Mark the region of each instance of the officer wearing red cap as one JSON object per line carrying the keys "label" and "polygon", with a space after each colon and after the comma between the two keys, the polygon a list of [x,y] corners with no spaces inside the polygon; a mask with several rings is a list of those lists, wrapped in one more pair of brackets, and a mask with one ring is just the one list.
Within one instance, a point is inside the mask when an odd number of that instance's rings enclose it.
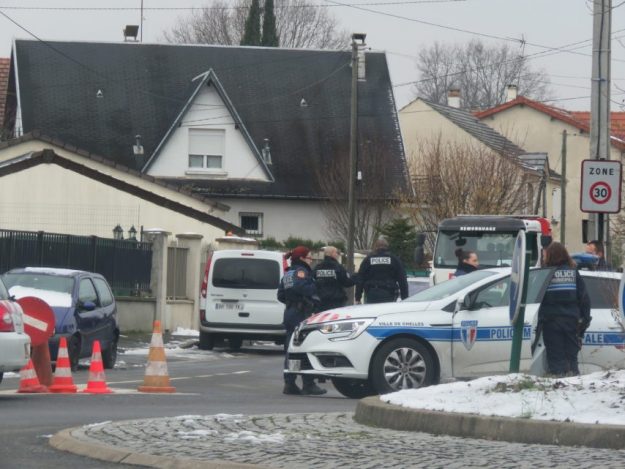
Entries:
{"label": "officer wearing red cap", "polygon": [[[291,267],[285,272],[278,289],[278,300],[286,305],[284,316],[284,323],[286,331],[285,346],[285,370],[288,370],[288,346],[293,332],[297,325],[316,311],[319,301],[311,267],[312,261],[309,248],[303,246],[298,246],[285,256],[291,259]],[[283,394],[298,394],[316,395],[325,394],[326,390],[316,385],[312,376],[302,375],[303,385],[301,390],[296,384],[296,374],[284,371],[284,384]]]}

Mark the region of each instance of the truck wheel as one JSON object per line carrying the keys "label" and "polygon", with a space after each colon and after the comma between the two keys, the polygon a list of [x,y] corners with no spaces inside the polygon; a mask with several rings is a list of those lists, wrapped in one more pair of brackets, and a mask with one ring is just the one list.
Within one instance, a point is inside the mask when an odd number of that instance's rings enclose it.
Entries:
{"label": "truck wheel", "polygon": [[215,343],[215,339],[214,335],[201,331],[200,331],[198,347],[202,350],[212,350],[214,347]]}
{"label": "truck wheel", "polygon": [[338,392],[347,397],[353,399],[361,399],[376,394],[376,393],[368,380],[335,377],[331,379],[332,383]]}
{"label": "truck wheel", "polygon": [[435,370],[434,361],[430,353],[425,346],[415,340],[404,338],[398,338],[390,341],[382,346],[376,353],[373,358],[370,374],[372,385],[379,394],[384,394],[401,390],[425,387],[435,382]]}

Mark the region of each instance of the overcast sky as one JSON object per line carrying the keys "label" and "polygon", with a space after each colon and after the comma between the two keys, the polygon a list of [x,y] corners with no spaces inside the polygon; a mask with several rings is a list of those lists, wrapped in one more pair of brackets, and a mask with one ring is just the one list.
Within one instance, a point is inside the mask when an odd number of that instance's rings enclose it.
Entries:
{"label": "overcast sky", "polygon": [[[546,71],[553,85],[555,105],[572,110],[589,110],[592,24],[592,0],[346,0],[332,1],[310,0],[321,5],[326,5],[349,32],[366,32],[368,45],[373,49],[387,51],[398,106],[402,106],[414,97],[412,86],[406,83],[416,80],[415,57],[421,48],[430,46],[434,42],[465,43],[476,37],[488,43],[506,42],[521,51],[520,39],[525,39],[524,53],[531,58],[532,66]],[[0,0],[0,12],[43,40],[121,41],[124,24],[139,24],[141,0]],[[174,25],[176,18],[191,14],[183,8],[198,7],[208,3],[201,0],[144,0],[144,42],[161,42],[162,31]],[[622,110],[620,104],[625,102],[625,5],[623,0],[613,0],[612,45],[612,111]],[[0,14],[0,56],[9,56],[13,38],[33,38],[26,32]],[[552,49],[587,40],[571,53]],[[181,10],[153,10],[171,6]],[[56,10],[48,8],[74,8],[69,10]],[[136,10],[119,10],[114,8],[136,8]],[[97,7],[111,10],[88,10]]]}

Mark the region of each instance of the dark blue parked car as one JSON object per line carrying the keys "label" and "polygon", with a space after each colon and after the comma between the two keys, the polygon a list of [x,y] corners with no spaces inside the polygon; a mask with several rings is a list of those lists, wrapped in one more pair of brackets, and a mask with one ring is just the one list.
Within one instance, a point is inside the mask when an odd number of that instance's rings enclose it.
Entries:
{"label": "dark blue parked car", "polygon": [[75,270],[39,267],[27,267],[9,271],[1,277],[10,293],[17,298],[29,296],[38,297],[50,305],[54,312],[56,318],[55,335],[49,340],[51,359],[56,360],[60,338],[66,337],[72,370],[77,370],[79,358],[91,357],[93,340],[99,340],[102,348],[102,359],[105,368],[113,368],[116,362],[119,331],[115,299],[105,278],[99,274]]}

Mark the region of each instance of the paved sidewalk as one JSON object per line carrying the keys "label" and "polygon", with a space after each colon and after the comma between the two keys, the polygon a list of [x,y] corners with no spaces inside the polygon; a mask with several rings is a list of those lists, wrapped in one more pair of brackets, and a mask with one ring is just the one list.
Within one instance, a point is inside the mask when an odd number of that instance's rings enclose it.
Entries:
{"label": "paved sidewalk", "polygon": [[416,432],[391,430],[363,425],[355,422],[351,413],[315,413],[307,414],[186,416],[116,422],[105,422],[62,431],[54,436],[50,442],[56,448],[108,461],[162,468],[247,468],[252,467],[275,468],[319,468],[356,467],[360,469],[428,467],[449,469],[475,467],[518,468],[543,467],[547,461],[554,467],[584,467],[621,468],[625,455],[625,451],[619,450],[578,448],[550,445],[532,445],[434,435]]}

